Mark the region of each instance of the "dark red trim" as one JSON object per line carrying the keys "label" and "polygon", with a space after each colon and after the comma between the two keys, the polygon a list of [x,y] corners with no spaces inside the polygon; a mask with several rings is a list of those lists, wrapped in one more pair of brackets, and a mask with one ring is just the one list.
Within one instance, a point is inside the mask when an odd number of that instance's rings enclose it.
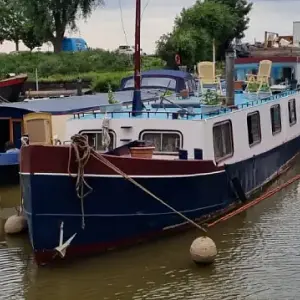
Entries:
{"label": "dark red trim", "polygon": [[[104,155],[108,160],[120,169],[127,174],[132,175],[183,175],[204,173],[208,173],[223,170],[223,167],[217,167],[213,161],[190,160],[146,159],[126,157]],[[69,146],[53,146],[29,145],[21,149],[21,158],[20,171],[26,173],[68,173]],[[116,174],[113,170],[106,166],[101,162],[92,157],[91,157],[85,169],[85,173],[91,174],[108,175],[112,175]],[[71,171],[73,173],[77,173],[77,166],[75,163],[75,156],[73,152],[72,156]]]}
{"label": "dark red trim", "polygon": [[270,60],[274,63],[282,63],[297,62],[299,61],[300,63],[300,57],[295,56],[287,57],[283,57],[277,56],[279,57],[275,57],[269,56],[271,57],[265,56],[267,57],[260,56],[262,57],[253,57],[239,58],[235,59],[235,64],[243,64],[258,63],[262,60]]}
{"label": "dark red trim", "polygon": [[17,76],[6,79],[0,81],[0,88],[10,86],[21,84],[25,82],[27,80],[28,76],[26,75],[19,75],[21,76]]}

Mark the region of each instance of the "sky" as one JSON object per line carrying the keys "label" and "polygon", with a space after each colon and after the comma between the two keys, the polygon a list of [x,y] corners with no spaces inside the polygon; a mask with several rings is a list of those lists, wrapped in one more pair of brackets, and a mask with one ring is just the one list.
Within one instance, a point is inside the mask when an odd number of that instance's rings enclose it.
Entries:
{"label": "sky", "polygon": [[[66,33],[66,36],[72,37],[81,37],[85,39],[89,47],[113,50],[117,49],[119,45],[127,44],[124,32],[122,28],[121,16],[119,3],[121,2],[124,27],[127,39],[129,45],[134,45],[135,0],[105,0],[106,4],[102,7],[98,8],[86,22],[82,20],[78,22],[79,31],[76,33]],[[255,38],[258,41],[262,41],[264,37],[264,31],[269,31],[278,33],[281,35],[292,35],[293,31],[293,21],[300,21],[300,0],[253,0],[253,8],[250,14],[250,21],[249,28],[245,33],[245,37],[244,41],[253,42]],[[174,18],[179,14],[183,7],[188,7],[194,4],[195,0],[142,0],[142,9],[148,3],[145,9],[142,17],[141,34],[141,46],[144,51],[149,54],[154,53],[155,49],[155,42],[163,34],[171,31],[173,26]],[[6,41],[0,48],[0,52],[7,52],[14,51],[14,44]],[[44,45],[42,50],[53,50],[48,45]],[[25,46],[21,45],[20,50],[26,50]]]}

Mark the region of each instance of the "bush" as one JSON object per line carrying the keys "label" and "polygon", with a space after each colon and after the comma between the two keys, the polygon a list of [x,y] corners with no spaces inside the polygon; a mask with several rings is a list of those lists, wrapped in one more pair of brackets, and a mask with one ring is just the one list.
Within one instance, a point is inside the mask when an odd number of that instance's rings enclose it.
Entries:
{"label": "bush", "polygon": [[[116,78],[116,72],[120,73],[134,70],[133,69],[133,58],[126,55],[118,54],[114,52],[105,51],[100,49],[99,49],[80,52],[62,52],[58,54],[47,52],[46,53],[38,52],[32,53],[28,52],[13,54],[0,54],[0,67],[1,65],[0,75],[4,75],[8,73],[27,73],[29,76],[29,80],[35,80],[35,70],[38,69],[38,76],[40,81],[57,81],[55,80],[70,81],[79,77],[85,79],[93,80],[96,78],[108,76],[107,73],[112,72],[111,78]],[[142,58],[142,69],[144,70],[163,67],[163,62],[159,58],[146,56]],[[99,75],[99,73],[104,73],[107,75]]]}
{"label": "bush", "polygon": [[122,78],[133,74],[133,72],[113,72],[109,73],[105,73],[99,74],[94,78],[93,79],[91,85],[92,90],[96,91],[97,92],[107,92],[110,84],[112,90],[116,90],[120,87],[120,83]]}

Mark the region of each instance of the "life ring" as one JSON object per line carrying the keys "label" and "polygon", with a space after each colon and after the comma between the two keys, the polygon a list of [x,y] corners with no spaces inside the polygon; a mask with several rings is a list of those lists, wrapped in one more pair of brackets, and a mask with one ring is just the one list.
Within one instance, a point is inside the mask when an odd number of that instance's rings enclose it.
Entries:
{"label": "life ring", "polygon": [[176,53],[175,57],[175,61],[177,65],[180,65],[181,63],[181,59],[178,53],[177,55]]}

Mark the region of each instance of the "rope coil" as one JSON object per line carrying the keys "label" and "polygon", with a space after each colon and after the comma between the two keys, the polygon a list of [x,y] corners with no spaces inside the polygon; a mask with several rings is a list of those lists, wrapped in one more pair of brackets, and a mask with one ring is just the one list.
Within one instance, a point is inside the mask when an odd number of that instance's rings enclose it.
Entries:
{"label": "rope coil", "polygon": [[[82,228],[83,230],[85,227],[84,202],[84,199],[93,191],[92,187],[86,182],[84,175],[84,169],[90,158],[91,154],[91,148],[88,143],[88,137],[81,135],[75,135],[71,137],[71,145],[69,149],[68,172],[71,177],[76,178],[76,193],[81,202],[82,224]],[[75,160],[77,164],[77,173],[74,177],[70,170],[72,159],[72,149],[75,154]],[[84,192],[85,188],[87,189],[87,192]]]}

